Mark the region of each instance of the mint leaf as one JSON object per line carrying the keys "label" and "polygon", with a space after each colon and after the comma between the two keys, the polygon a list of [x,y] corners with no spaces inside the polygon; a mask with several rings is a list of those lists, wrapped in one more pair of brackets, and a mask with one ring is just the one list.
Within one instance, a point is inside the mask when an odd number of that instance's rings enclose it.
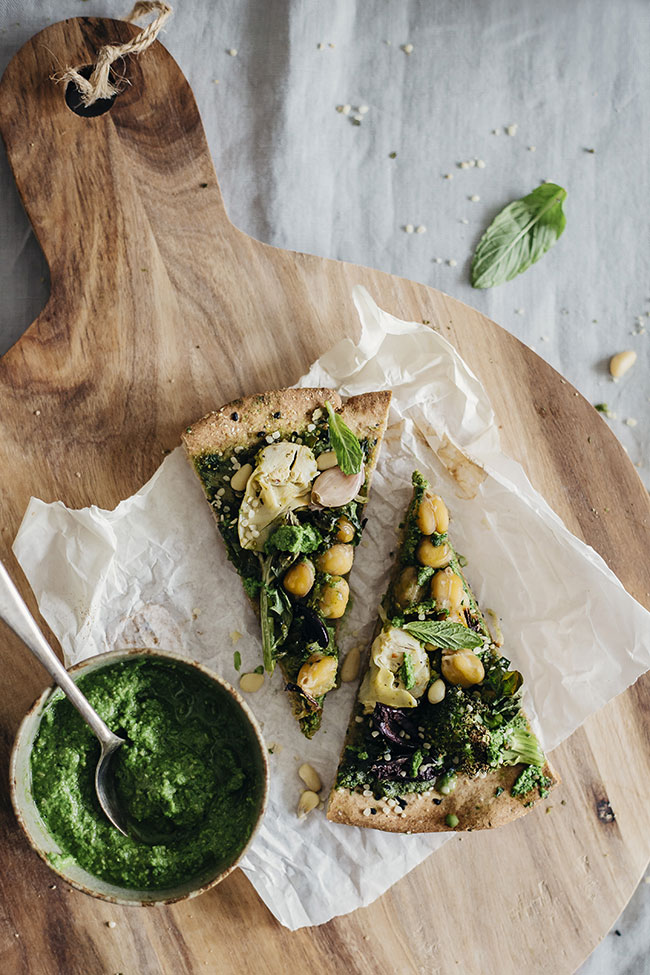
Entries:
{"label": "mint leaf", "polygon": [[325,404],[328,414],[330,441],[336,455],[338,465],[342,472],[347,475],[359,473],[363,460],[363,454],[359,441],[355,435],[338,415],[334,411],[328,400]]}
{"label": "mint leaf", "polygon": [[448,650],[473,649],[483,647],[483,638],[477,633],[460,624],[446,621],[416,621],[407,622],[402,628],[407,632],[423,643],[430,643],[439,648]]}
{"label": "mint leaf", "polygon": [[556,184],[544,183],[526,196],[509,204],[494,219],[479,242],[471,265],[471,283],[474,288],[483,289],[503,284],[529,268],[543,256],[557,241],[565,229],[566,219],[561,206],[567,195],[566,190]]}

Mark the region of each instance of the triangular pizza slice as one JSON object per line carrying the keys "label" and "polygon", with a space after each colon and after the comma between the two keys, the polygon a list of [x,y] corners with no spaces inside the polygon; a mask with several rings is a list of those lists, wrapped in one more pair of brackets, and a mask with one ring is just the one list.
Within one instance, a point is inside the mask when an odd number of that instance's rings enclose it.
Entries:
{"label": "triangular pizza slice", "polygon": [[380,629],[371,646],[367,669],[360,686],[328,808],[328,818],[335,822],[409,833],[448,830],[468,830],[496,827],[519,817],[558,782],[521,707],[522,676],[501,653],[500,644],[492,636],[463,572],[464,559],[456,553],[448,538],[449,515],[443,499],[431,492],[428,482],[416,471],[412,476],[414,492],[405,519],[396,566],[380,612]]}
{"label": "triangular pizza slice", "polygon": [[235,400],[188,427],[181,439],[210,504],[228,554],[260,616],[264,667],[269,674],[279,662],[294,711],[304,734],[310,738],[320,726],[324,696],[338,684],[337,622],[346,611],[349,597],[348,577],[365,523],[365,505],[387,420],[391,392],[375,392],[355,396],[344,402],[334,390],[322,388],[276,390]]}

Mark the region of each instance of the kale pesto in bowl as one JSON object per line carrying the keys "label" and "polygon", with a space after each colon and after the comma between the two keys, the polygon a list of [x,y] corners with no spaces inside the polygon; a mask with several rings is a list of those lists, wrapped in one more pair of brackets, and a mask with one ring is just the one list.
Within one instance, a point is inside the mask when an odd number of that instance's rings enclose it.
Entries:
{"label": "kale pesto in bowl", "polygon": [[268,779],[266,751],[254,715],[232,687],[196,663],[171,654],[144,650],[125,650],[94,657],[71,669],[79,686],[109,727],[126,740],[113,759],[117,795],[133,826],[133,833],[156,838],[155,845],[141,843],[114,828],[101,811],[94,790],[94,775],[100,748],[94,735],[61,691],[51,687],[40,696],[20,727],[12,755],[11,786],[14,809],[31,845],[66,881],[91,894],[124,903],[166,902],[196,895],[222,880],[241,858],[265,809]]}

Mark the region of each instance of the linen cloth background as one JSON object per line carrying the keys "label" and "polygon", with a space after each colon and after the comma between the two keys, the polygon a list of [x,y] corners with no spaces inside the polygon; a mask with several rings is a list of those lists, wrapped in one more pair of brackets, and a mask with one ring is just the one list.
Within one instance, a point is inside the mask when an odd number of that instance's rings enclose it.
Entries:
{"label": "linen cloth background", "polygon": [[[271,244],[372,266],[432,285],[477,307],[530,345],[564,375],[593,403],[606,401],[618,417],[610,422],[646,483],[650,483],[650,413],[647,374],[650,336],[649,157],[650,5],[644,0],[400,0],[176,0],[174,15],[161,39],[174,55],[194,89],[230,218],[244,231]],[[484,228],[504,204],[527,193],[546,178],[567,188],[567,230],[559,243],[537,266],[503,287],[483,292],[469,287],[470,257]],[[5,156],[0,154],[0,351],[5,352],[39,312],[48,296],[48,271],[20,203]],[[643,883],[615,927],[580,970],[580,975],[643,975],[650,964],[650,886]],[[73,16],[125,16],[129,0],[0,0],[0,70],[32,34],[53,21]],[[625,380],[613,385],[606,370],[610,355],[634,347],[640,359]],[[345,103],[370,107],[359,126],[334,108]],[[458,162],[483,159],[486,167],[461,170]],[[425,225],[426,234],[405,234],[405,224]],[[510,138],[503,127],[515,124],[518,131]],[[411,56],[400,48],[413,43]]]}

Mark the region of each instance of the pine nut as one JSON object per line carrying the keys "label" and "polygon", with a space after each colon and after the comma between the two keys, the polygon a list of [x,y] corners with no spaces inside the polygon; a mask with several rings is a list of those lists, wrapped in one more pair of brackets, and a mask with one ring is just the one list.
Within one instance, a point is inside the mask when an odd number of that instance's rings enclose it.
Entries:
{"label": "pine nut", "polygon": [[610,359],[609,370],[612,377],[616,379],[620,378],[628,372],[631,367],[635,364],[637,357],[637,353],[633,350],[626,350],[615,355]]}
{"label": "pine nut", "polygon": [[431,704],[435,704],[439,703],[445,698],[446,688],[445,682],[441,679],[438,680],[434,681],[429,688],[427,696],[428,700]]}
{"label": "pine nut", "polygon": [[317,793],[310,790],[306,790],[301,794],[298,806],[297,813],[299,818],[303,818],[310,812],[319,805],[320,799]]}
{"label": "pine nut", "polygon": [[346,656],[341,666],[340,675],[342,682],[350,682],[355,681],[359,673],[360,659],[360,647],[353,647]]}
{"label": "pine nut", "polygon": [[232,476],[231,481],[231,488],[235,491],[244,491],[246,487],[249,478],[253,470],[252,464],[248,463],[239,468]]}
{"label": "pine nut", "polygon": [[337,465],[337,460],[335,450],[325,451],[319,455],[316,462],[318,470],[322,471],[333,467]]}
{"label": "pine nut", "polygon": [[264,682],[264,674],[250,672],[242,675],[239,682],[239,686],[242,691],[246,693],[254,693],[260,690]]}
{"label": "pine nut", "polygon": [[307,787],[307,789],[315,793],[321,792],[322,784],[320,777],[314,768],[310,764],[306,763],[299,768],[298,773],[300,777]]}

